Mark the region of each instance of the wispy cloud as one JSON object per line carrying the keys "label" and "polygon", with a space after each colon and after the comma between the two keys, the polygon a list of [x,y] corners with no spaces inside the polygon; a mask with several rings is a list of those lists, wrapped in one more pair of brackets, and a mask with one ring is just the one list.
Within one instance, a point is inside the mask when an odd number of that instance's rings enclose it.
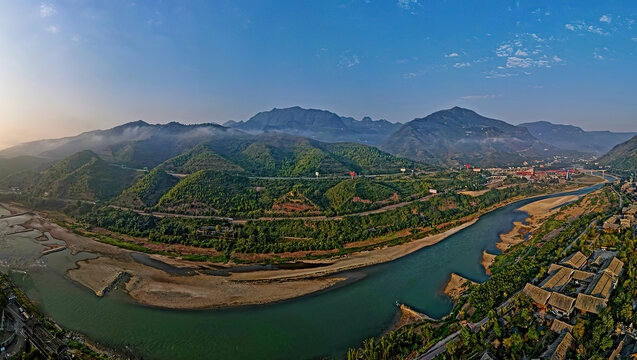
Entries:
{"label": "wispy cloud", "polygon": [[57,26],[51,25],[45,28],[45,29],[47,32],[55,34],[59,32],[60,30]]}
{"label": "wispy cloud", "polygon": [[520,68],[543,67],[551,67],[550,61],[545,58],[539,59],[535,59],[527,57],[523,58],[513,56],[507,58],[506,65],[504,65],[508,68]]}
{"label": "wispy cloud", "polygon": [[418,74],[413,72],[409,72],[411,73],[407,73],[403,74],[403,78],[408,79],[414,78],[414,77],[418,76]]}
{"label": "wispy cloud", "polygon": [[493,79],[494,78],[504,78],[516,76],[520,75],[518,73],[504,72],[499,71],[495,70],[493,70],[486,73],[485,74],[485,78]]}
{"label": "wispy cloud", "polygon": [[453,52],[451,53],[443,55],[448,58],[451,57],[459,57],[459,54],[455,52]]}
{"label": "wispy cloud", "polygon": [[360,60],[356,54],[352,54],[348,51],[347,51],[340,55],[339,59],[338,66],[344,68],[351,68],[360,64]]}
{"label": "wispy cloud", "polygon": [[39,8],[39,13],[41,18],[46,18],[55,15],[57,12],[56,8],[51,4],[42,3]]}
{"label": "wispy cloud", "polygon": [[517,69],[518,71],[522,70],[526,74],[530,68],[549,68],[558,63],[563,64],[563,59],[554,54],[546,54],[552,49],[549,43],[554,40],[552,37],[546,38],[533,33],[523,33],[515,35],[513,39],[498,44],[495,50],[496,56],[505,60],[503,64],[491,71],[486,73],[487,78],[509,77],[520,74],[512,71]]}
{"label": "wispy cloud", "polygon": [[487,94],[485,95],[472,95],[462,96],[458,98],[461,100],[476,100],[491,99],[502,96],[501,94],[496,95],[494,94]]}
{"label": "wispy cloud", "polygon": [[415,9],[420,6],[422,6],[420,2],[420,0],[398,0],[397,2],[397,6],[405,10],[410,12],[412,14],[416,14]]}
{"label": "wispy cloud", "polygon": [[595,51],[594,53],[593,51],[593,58],[597,60],[603,60],[604,58],[604,56],[599,54]]}
{"label": "wispy cloud", "polygon": [[470,67],[471,65],[471,63],[467,62],[461,63],[463,62],[458,62],[453,65],[454,68],[459,68]]}
{"label": "wispy cloud", "polygon": [[610,34],[610,33],[606,31],[602,28],[597,26],[587,24],[587,23],[582,21],[580,22],[569,23],[565,24],[565,29],[575,32],[587,32],[594,33],[600,35],[606,36]]}
{"label": "wispy cloud", "polygon": [[610,24],[612,21],[612,19],[610,15],[602,15],[599,20],[600,22],[604,22]]}

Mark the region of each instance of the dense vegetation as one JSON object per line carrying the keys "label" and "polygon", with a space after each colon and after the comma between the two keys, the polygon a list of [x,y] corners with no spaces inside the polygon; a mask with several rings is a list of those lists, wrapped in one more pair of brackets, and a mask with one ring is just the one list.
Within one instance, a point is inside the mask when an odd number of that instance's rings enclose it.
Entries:
{"label": "dense vegetation", "polygon": [[[141,237],[147,237],[156,242],[175,243],[211,248],[225,252],[229,249],[237,253],[280,253],[284,252],[337,249],[342,252],[352,251],[345,246],[350,243],[379,238],[384,244],[397,244],[438,232],[455,225],[458,221],[481,210],[515,197],[535,194],[544,190],[541,186],[519,185],[498,190],[494,189],[478,197],[473,197],[452,192],[432,197],[425,201],[417,201],[394,210],[363,216],[346,216],[336,221],[314,221],[293,219],[264,221],[249,221],[243,225],[235,225],[222,232],[202,232],[200,228],[220,225],[227,228],[221,220],[185,218],[163,218],[159,220],[153,217],[99,205],[68,212],[90,226],[102,227],[118,233]],[[231,188],[223,190],[227,197],[210,198],[219,203],[235,195],[247,193],[235,191]],[[231,179],[233,181],[223,181],[224,186],[247,186],[245,180]],[[218,193],[206,187],[212,184],[203,180],[196,185],[201,187],[201,193]],[[245,198],[248,205],[256,203],[255,198]],[[213,179],[218,179],[219,174],[206,174]],[[190,196],[187,194],[181,193],[174,198]]]}
{"label": "dense vegetation", "polygon": [[113,202],[123,206],[130,206],[140,208],[151,207],[157,204],[161,198],[180,181],[175,177],[166,173],[162,168],[158,168],[151,171],[140,179],[116,198]]}
{"label": "dense vegetation", "polygon": [[83,151],[61,161],[41,173],[31,173],[29,177],[21,179],[23,182],[20,187],[32,194],[44,197],[89,200],[102,200],[109,199],[119,194],[140,176],[139,172],[110,165],[101,159],[94,153],[90,151]]}
{"label": "dense vegetation", "polygon": [[182,174],[192,174],[202,170],[206,170],[220,172],[230,172],[234,173],[244,171],[240,166],[224,158],[204,144],[200,144],[183,154],[168,160],[159,166],[161,168],[167,172]]}
{"label": "dense vegetation", "polygon": [[597,160],[600,165],[611,167],[610,168],[615,171],[623,171],[629,173],[634,173],[637,169],[637,135],[623,143],[617,145],[606,154]]}

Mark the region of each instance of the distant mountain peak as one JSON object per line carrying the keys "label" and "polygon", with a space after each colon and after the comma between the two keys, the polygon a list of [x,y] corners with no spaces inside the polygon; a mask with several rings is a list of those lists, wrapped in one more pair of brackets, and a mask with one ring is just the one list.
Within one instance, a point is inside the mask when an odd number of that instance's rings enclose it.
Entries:
{"label": "distant mountain peak", "polygon": [[[531,135],[528,129],[510,124],[503,121],[485,117],[472,110],[456,106],[450,109],[441,110],[433,113],[423,118],[417,118],[406,124],[383,142],[381,149],[392,154],[430,163],[455,166],[465,164],[470,164],[478,166],[495,166],[516,164],[527,160],[547,158],[560,153],[560,150],[539,141]],[[551,150],[545,152],[546,147]]]}
{"label": "distant mountain peak", "polygon": [[616,133],[608,131],[586,131],[579,127],[574,125],[556,124],[546,121],[537,121],[535,122],[523,123],[518,126],[527,128],[532,135],[542,141],[563,149],[573,150],[591,153],[599,156],[609,151],[613,146],[625,141],[637,133]]}
{"label": "distant mountain peak", "polygon": [[279,132],[311,138],[317,140],[331,142],[355,142],[367,144],[378,144],[386,137],[397,129],[400,125],[391,123],[385,120],[372,120],[369,116],[359,120],[348,117],[342,117],[330,111],[317,109],[306,109],[299,106],[294,106],[281,109],[276,107],[269,111],[260,112],[246,121],[228,121],[223,125],[252,133],[273,132]]}

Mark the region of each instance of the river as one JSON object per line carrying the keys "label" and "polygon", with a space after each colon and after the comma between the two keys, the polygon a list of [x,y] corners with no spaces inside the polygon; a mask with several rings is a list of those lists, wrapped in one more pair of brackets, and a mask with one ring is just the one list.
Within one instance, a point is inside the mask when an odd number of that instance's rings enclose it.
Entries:
{"label": "river", "polygon": [[[514,209],[539,199],[569,194],[584,194],[602,187],[598,185],[578,191],[519,201],[484,215],[473,225],[434,245],[392,262],[373,266],[345,273],[353,280],[349,284],[308,296],[274,304],[226,309],[189,311],[157,309],[134,304],[125,293],[115,292],[99,299],[88,289],[66,278],[64,274],[77,260],[94,256],[86,253],[72,255],[66,250],[38,258],[44,246],[33,239],[39,235],[38,231],[0,237],[0,270],[10,270],[11,277],[39,306],[43,312],[53,317],[61,326],[84,334],[97,343],[110,348],[127,350],[146,359],[311,359],[319,357],[341,358],[349,347],[358,347],[364,339],[378,335],[390,327],[397,314],[396,302],[404,303],[430,316],[438,318],[447,314],[454,304],[441,292],[452,271],[476,282],[484,282],[488,277],[480,263],[483,250],[493,253],[501,253],[494,245],[499,241],[499,234],[510,232],[514,221],[523,221],[529,215]],[[24,223],[28,216],[0,220],[0,232],[8,232],[10,226]]]}

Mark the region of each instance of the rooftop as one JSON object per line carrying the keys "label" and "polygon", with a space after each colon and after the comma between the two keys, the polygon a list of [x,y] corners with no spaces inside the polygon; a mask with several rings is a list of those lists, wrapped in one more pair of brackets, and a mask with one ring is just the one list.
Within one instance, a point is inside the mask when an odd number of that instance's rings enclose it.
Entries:
{"label": "rooftop", "polygon": [[566,329],[568,333],[572,330],[573,326],[569,324],[558,319],[555,319],[551,325],[551,326],[550,330],[557,333],[561,333],[561,332]]}
{"label": "rooftop", "polygon": [[550,306],[558,310],[568,313],[570,313],[573,309],[576,299],[559,293],[553,292],[550,297],[548,303]]}
{"label": "rooftop", "polygon": [[587,258],[584,254],[579,251],[577,251],[561,261],[562,264],[570,267],[574,269],[580,269],[586,262]]}
{"label": "rooftop", "polygon": [[553,274],[548,278],[541,284],[541,288],[548,290],[554,291],[558,291],[562,289],[571,279],[575,270],[563,267]]}
{"label": "rooftop", "polygon": [[609,263],[604,269],[605,271],[609,272],[613,275],[618,277],[621,273],[623,269],[624,263],[620,260],[615,257],[613,257]]}
{"label": "rooftop", "polygon": [[525,286],[524,291],[535,303],[545,306],[547,303],[551,294],[549,291],[540,288],[531,284],[527,283]]}
{"label": "rooftop", "polygon": [[601,297],[606,299],[609,297],[614,285],[615,277],[611,274],[607,272],[603,272],[602,274],[597,276],[595,280],[591,283],[587,289],[587,293],[593,296]]}
{"label": "rooftop", "polygon": [[598,314],[600,309],[604,308],[606,305],[606,300],[598,297],[593,296],[580,293],[577,297],[575,304],[575,308],[583,312]]}

